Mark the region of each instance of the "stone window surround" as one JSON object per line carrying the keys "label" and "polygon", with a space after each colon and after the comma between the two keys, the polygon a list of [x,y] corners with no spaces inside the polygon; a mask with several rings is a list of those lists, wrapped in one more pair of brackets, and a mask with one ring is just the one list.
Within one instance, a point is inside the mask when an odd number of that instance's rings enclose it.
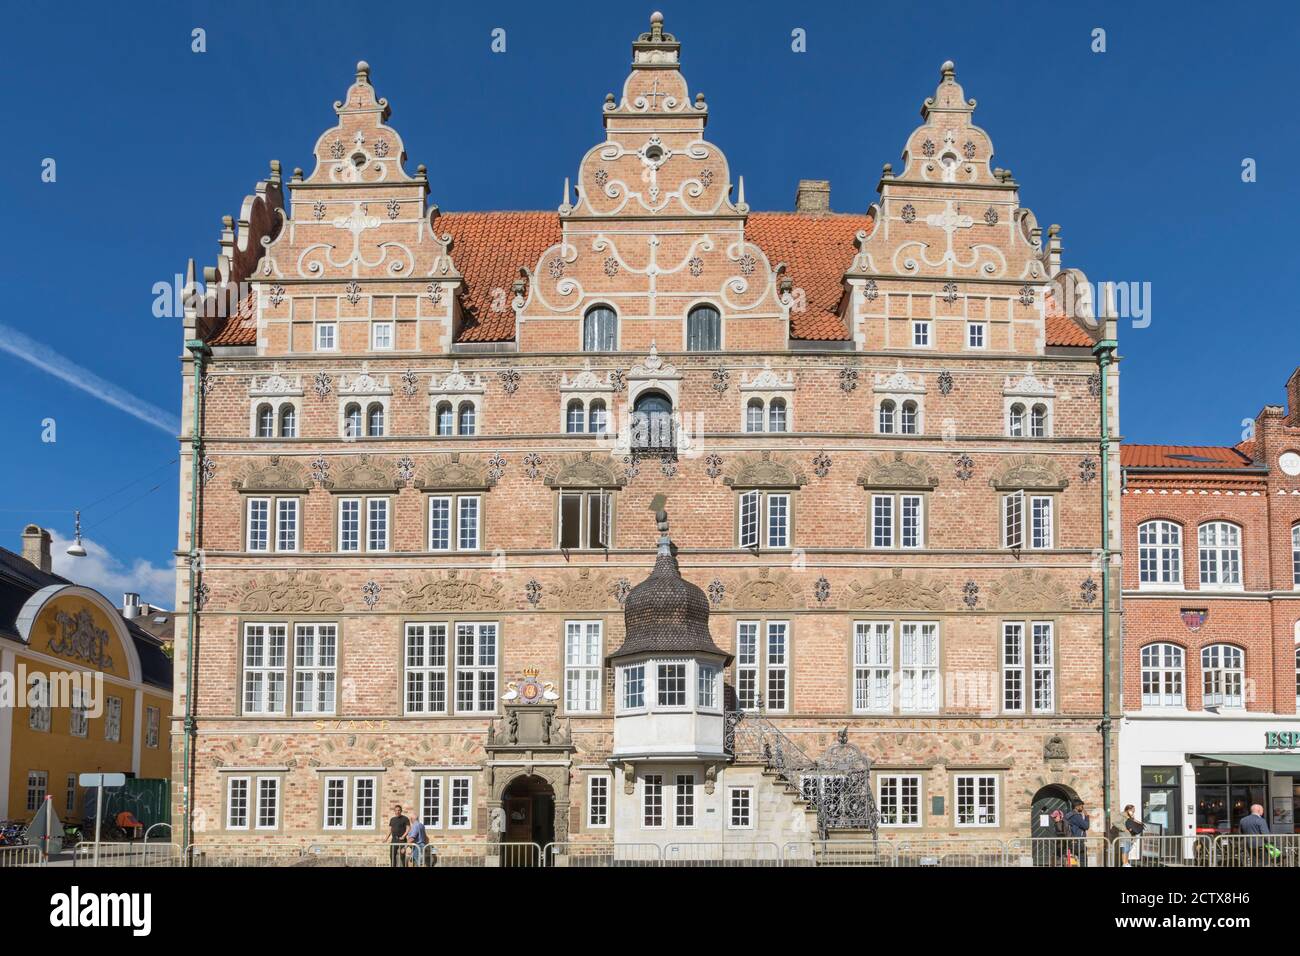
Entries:
{"label": "stone window surround", "polygon": [[[270,491],[245,491],[241,493],[242,503],[241,511],[242,523],[241,534],[242,552],[251,555],[290,554],[303,554],[303,541],[304,499],[307,493],[278,493]],[[268,511],[267,548],[259,550],[250,550],[250,502],[255,499],[263,499],[268,501]],[[278,548],[279,536],[279,501],[291,499],[297,501],[295,537],[296,547],[292,549],[282,549]]]}
{"label": "stone window surround", "polygon": [[[338,716],[340,695],[344,680],[346,657],[344,614],[308,614],[292,617],[273,614],[245,614],[237,618],[236,647],[237,658],[236,662],[237,678],[235,692],[236,697],[234,711],[238,717],[273,721],[309,718],[334,718]],[[298,712],[295,708],[296,628],[300,624],[327,624],[335,626],[334,705],[329,713],[317,711]],[[246,712],[244,707],[245,687],[246,628],[257,626],[281,626],[285,627],[284,708],[281,712]],[[308,665],[307,670],[318,669]]]}
{"label": "stone window surround", "polygon": [[[945,644],[943,637],[944,618],[891,613],[882,615],[870,616],[855,616],[852,622],[853,628],[847,646],[847,665],[850,678],[847,682],[847,709],[856,716],[943,714],[945,702],[942,691],[942,678],[945,672],[944,662]],[[933,709],[907,709],[902,706],[901,693],[901,653],[902,627],[906,625],[935,625],[938,648],[936,670],[940,679],[937,706]],[[879,623],[890,624],[890,704],[888,710],[864,709],[856,707],[854,677],[857,667],[855,652],[856,633],[859,625],[873,625]]]}
{"label": "stone window surround", "polygon": [[[1000,618],[997,631],[998,643],[998,712],[1010,716],[1032,715],[1036,716],[1060,714],[1060,698],[1061,650],[1059,618],[1055,616],[1034,616],[1016,617]],[[1052,657],[1049,667],[1052,679],[1052,709],[1042,710],[1034,706],[1033,665],[1033,625],[1047,624],[1051,627]],[[1005,677],[1007,670],[1005,655],[1005,627],[1008,623],[1022,625],[1022,661],[1019,669],[1024,677],[1021,689],[1022,707],[1017,710],[1008,710],[1005,705]]]}
{"label": "stone window surround", "polygon": [[[386,768],[380,767],[362,768],[314,768],[318,776],[319,796],[317,808],[321,831],[331,833],[377,833],[386,822],[381,820],[382,807],[382,776]],[[356,797],[356,782],[359,778],[373,781],[372,807],[373,823],[368,827],[357,827],[355,823]],[[326,826],[326,800],[329,780],[344,780],[343,826]]]}
{"label": "stone window surround", "polygon": [[[229,833],[280,832],[284,831],[284,816],[285,780],[288,771],[288,767],[220,767],[216,769],[222,777],[222,797],[221,830]],[[276,784],[276,827],[258,827],[258,799],[262,780],[274,780]],[[248,783],[246,809],[246,825],[241,827],[230,827],[230,810],[231,782],[236,779],[245,779]]]}
{"label": "stone window surround", "polygon": [[294,408],[298,435],[302,435],[303,415],[303,390],[301,376],[287,377],[275,371],[262,380],[255,376],[249,389],[250,409],[250,425],[249,436],[259,439],[259,410],[268,404],[274,413],[274,439],[281,439],[282,417],[285,406],[290,405]]}
{"label": "stone window surround", "polygon": [[899,830],[924,829],[926,825],[926,809],[927,782],[926,773],[921,770],[910,771],[886,769],[875,773],[876,797],[877,807],[882,807],[881,786],[885,779],[897,780],[915,779],[917,783],[917,821],[913,823],[884,823],[883,816],[879,825],[882,829]]}
{"label": "stone window surround", "polygon": [[[406,718],[429,719],[475,717],[495,717],[501,713],[499,705],[490,710],[459,710],[456,705],[456,682],[458,666],[456,656],[457,624],[492,624],[496,626],[495,685],[498,692],[497,699],[504,688],[501,678],[502,668],[502,650],[505,646],[504,613],[453,612],[435,611],[422,614],[404,613],[400,618],[399,674],[401,693],[401,717]],[[445,708],[439,712],[412,712],[408,710],[405,691],[406,685],[407,661],[406,651],[407,625],[444,625],[446,629]],[[468,669],[479,670],[487,669],[473,665]],[[445,793],[444,799],[450,800]]]}
{"label": "stone window surround", "polygon": [[[751,553],[774,552],[787,552],[795,550],[795,542],[796,525],[795,520],[798,492],[796,487],[737,486],[733,488],[736,494],[734,511],[735,531],[734,541],[737,548]],[[769,499],[770,495],[784,495],[788,500],[786,538],[786,544],[782,546],[772,546],[767,543],[769,531]],[[742,527],[742,510],[743,500],[750,492],[759,494],[758,541],[757,545],[745,545],[741,543]]]}
{"label": "stone window surround", "polygon": [[[386,434],[390,431],[392,391],[387,374],[381,379],[372,378],[363,362],[362,372],[350,380],[341,375],[338,391],[338,409],[337,434],[345,441],[360,441],[367,438],[369,411],[372,405],[377,403],[382,407]],[[356,437],[348,436],[346,430],[346,408],[352,404],[360,405],[362,413],[362,434]]]}
{"label": "stone window surround", "polygon": [[[431,375],[428,388],[429,404],[429,432],[431,436],[443,438],[460,436],[460,413],[462,405],[468,402],[474,408],[475,422],[474,436],[482,433],[483,413],[483,401],[486,389],[480,374],[476,372],[471,377],[461,373],[457,359],[440,383],[436,375]],[[438,408],[444,404],[450,404],[453,416],[453,435],[438,435]]]}
{"label": "stone window surround", "polygon": [[770,409],[773,398],[784,400],[786,420],[782,434],[794,431],[794,405],[795,385],[792,371],[787,371],[784,380],[771,368],[771,359],[766,359],[762,370],[747,381],[742,379],[739,388],[741,398],[739,431],[748,434],[760,433],[747,431],[748,408],[752,399],[760,399],[763,409],[763,424],[762,433],[770,432]]}
{"label": "stone window surround", "polygon": [[[752,667],[756,674],[756,691],[761,698],[764,713],[788,714],[792,712],[795,687],[795,666],[793,650],[794,617],[749,616],[742,614],[735,618],[734,627],[736,655],[731,667],[733,685],[739,695],[740,649],[740,629],[743,624],[757,624],[755,645],[756,663]],[[785,624],[784,670],[785,678],[785,705],[780,708],[772,708],[767,695],[769,672],[769,628],[770,624]],[[737,695],[737,709],[750,710],[741,707]]]}
{"label": "stone window surround", "polygon": [[[901,435],[901,416],[904,403],[910,401],[916,404],[916,430],[905,434],[925,435],[925,406],[924,399],[926,391],[922,378],[914,380],[907,375],[900,361],[893,373],[876,373],[873,387],[874,433],[881,434]],[[886,433],[880,431],[881,406],[886,401],[892,401],[894,405],[894,432]]]}
{"label": "stone window surround", "polygon": [[[393,544],[395,521],[394,493],[370,493],[355,491],[334,490],[332,494],[334,502],[333,552],[340,554],[389,554],[394,552]],[[369,501],[381,499],[387,501],[387,525],[386,534],[387,548],[372,550],[369,546]],[[360,502],[358,517],[358,548],[344,552],[341,548],[342,528],[342,504],[344,500],[356,500]]]}
{"label": "stone window surround", "polygon": [[[998,829],[1003,827],[1005,782],[1003,772],[992,770],[963,770],[951,772],[952,782],[952,805],[951,826],[955,828],[968,829]],[[960,780],[967,778],[989,778],[994,779],[994,823],[958,823],[958,785]]]}
{"label": "stone window surround", "polygon": [[[1024,375],[1019,378],[1008,376],[1004,379],[1003,394],[1004,400],[1003,423],[1007,437],[1038,440],[1047,439],[1054,437],[1054,404],[1056,392],[1050,379],[1044,381],[1037,378],[1030,362]],[[1042,405],[1046,411],[1045,433],[1041,438],[1033,438],[1031,431],[1032,409],[1037,405]],[[1024,406],[1025,418],[1021,436],[1011,436],[1011,408],[1017,404]]]}

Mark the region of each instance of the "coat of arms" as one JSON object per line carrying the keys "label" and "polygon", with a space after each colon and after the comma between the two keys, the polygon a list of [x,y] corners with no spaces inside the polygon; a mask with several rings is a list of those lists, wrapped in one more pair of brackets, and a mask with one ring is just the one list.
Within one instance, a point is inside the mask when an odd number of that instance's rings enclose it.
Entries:
{"label": "coat of arms", "polygon": [[542,682],[538,679],[539,671],[533,667],[523,670],[523,676],[521,680],[508,682],[506,686],[506,692],[503,696],[503,700],[527,704],[533,704],[545,701],[554,701],[559,698],[551,682]]}
{"label": "coat of arms", "polygon": [[1194,609],[1184,608],[1181,612],[1181,617],[1185,625],[1190,631],[1195,632],[1199,631],[1204,625],[1208,619],[1208,609],[1204,608]]}

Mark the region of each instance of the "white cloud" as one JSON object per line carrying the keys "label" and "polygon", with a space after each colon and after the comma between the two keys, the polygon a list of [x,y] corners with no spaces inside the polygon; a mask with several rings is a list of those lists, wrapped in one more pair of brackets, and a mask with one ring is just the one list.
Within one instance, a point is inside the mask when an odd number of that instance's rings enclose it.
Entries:
{"label": "white cloud", "polygon": [[175,600],[176,573],[174,567],[153,564],[138,558],[129,566],[95,541],[83,536],[82,543],[88,553],[83,557],[74,557],[65,553],[72,540],[51,529],[53,572],[79,584],[99,591],[112,603],[120,605],[124,592],[140,593],[142,601],[164,608],[171,608]]}

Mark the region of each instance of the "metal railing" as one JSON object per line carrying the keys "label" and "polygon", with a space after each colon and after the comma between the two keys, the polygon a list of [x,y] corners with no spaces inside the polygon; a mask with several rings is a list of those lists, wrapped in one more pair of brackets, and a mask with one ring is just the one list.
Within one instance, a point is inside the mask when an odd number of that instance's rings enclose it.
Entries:
{"label": "metal railing", "polygon": [[670,843],[663,846],[662,865],[680,867],[778,867],[782,865],[782,855],[780,847],[774,843],[758,842],[752,843],[703,842],[699,843]]}
{"label": "metal railing", "polygon": [[183,855],[178,844],[168,843],[113,842],[107,843],[101,842],[97,848],[93,841],[89,843],[80,843],[72,849],[72,862],[74,867],[165,867],[180,866],[184,864]]}
{"label": "metal railing", "polygon": [[1011,865],[1007,844],[995,838],[975,837],[937,837],[929,838],[899,839],[895,849],[895,867],[1000,867]]}
{"label": "metal railing", "polygon": [[310,866],[374,868],[384,867],[411,868],[448,867],[539,867],[543,860],[541,847],[534,843],[478,842],[431,844],[419,848],[407,843],[302,843],[196,845],[190,848],[189,865],[199,867],[265,867]]}
{"label": "metal railing", "polygon": [[0,869],[45,865],[45,860],[39,846],[33,845],[0,846]]}
{"label": "metal railing", "polygon": [[782,852],[783,866],[814,867],[892,867],[897,865],[897,847],[893,842],[876,840],[819,840],[814,842],[786,843]]}
{"label": "metal railing", "polygon": [[651,867],[661,865],[662,859],[660,847],[656,844],[574,843],[556,843],[547,844],[542,851],[546,867]]}
{"label": "metal railing", "polygon": [[1214,844],[1210,837],[1205,835],[1187,836],[1172,834],[1144,834],[1139,837],[1118,837],[1112,841],[1110,853],[1110,866],[1211,867],[1215,865]]}
{"label": "metal railing", "polygon": [[1213,866],[1229,867],[1300,868],[1300,834],[1245,835],[1220,835],[1213,839]]}
{"label": "metal railing", "polygon": [[1005,865],[1020,866],[1075,868],[1104,867],[1110,863],[1110,845],[1103,836],[1090,837],[1037,837],[1008,841],[1007,846],[1008,859]]}

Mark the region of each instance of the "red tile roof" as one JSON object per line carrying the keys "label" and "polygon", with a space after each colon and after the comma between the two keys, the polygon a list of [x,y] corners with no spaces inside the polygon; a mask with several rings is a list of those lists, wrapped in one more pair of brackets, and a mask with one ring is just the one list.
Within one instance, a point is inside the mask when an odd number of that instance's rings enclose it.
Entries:
{"label": "red tile roof", "polygon": [[1046,343],[1049,346],[1091,347],[1095,344],[1090,333],[1067,316],[1059,315],[1048,315],[1045,320]]}
{"label": "red tile roof", "polygon": [[237,313],[232,317],[223,320],[217,319],[216,333],[207,337],[207,343],[212,346],[256,345],[256,294],[250,291],[240,303]]}
{"label": "red tile roof", "polygon": [[1251,458],[1234,448],[1218,446],[1190,446],[1122,444],[1121,449],[1121,467],[1134,469],[1163,468],[1214,470],[1226,468],[1243,468],[1252,466]]}

